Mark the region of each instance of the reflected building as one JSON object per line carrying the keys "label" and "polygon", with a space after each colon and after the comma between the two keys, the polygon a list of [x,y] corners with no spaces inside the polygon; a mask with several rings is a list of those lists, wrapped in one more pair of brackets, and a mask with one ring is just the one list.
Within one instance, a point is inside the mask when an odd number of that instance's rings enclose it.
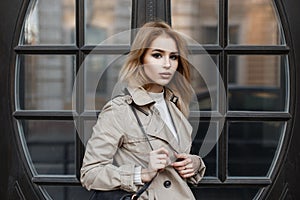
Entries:
{"label": "reflected building", "polygon": [[[277,13],[273,10],[274,6],[271,0],[254,0],[248,1],[230,0],[228,3],[228,30],[224,28],[228,35],[228,45],[280,45],[284,43],[282,33],[280,32],[281,28],[278,24]],[[206,45],[218,45],[218,35],[220,26],[218,12],[219,1],[215,0],[210,1],[200,0],[190,0],[186,1],[172,0],[172,24],[175,29],[191,37],[201,44]],[[280,68],[281,60],[276,57],[269,58],[268,56],[231,56],[228,62],[228,79],[230,84],[242,86],[267,86],[276,87],[280,86]],[[202,63],[200,58],[198,63]]]}
{"label": "reflected building", "polygon": [[[76,70],[74,57],[54,56],[25,58],[26,69],[25,74],[25,89],[25,107],[29,109],[46,109],[71,110],[71,97]],[[275,12],[269,0],[255,0],[249,1],[229,0],[228,43],[232,45],[277,45],[283,43]],[[76,45],[76,37],[75,16],[75,1],[67,0],[43,1],[36,1],[35,9],[31,10],[31,14],[25,25],[23,44],[33,45],[54,44]],[[172,0],[172,25],[178,31],[187,35],[203,45],[218,45],[219,24],[218,7],[218,1],[192,0],[184,1]],[[85,4],[85,45],[97,45],[112,36],[130,28],[131,12],[131,4],[129,0],[108,0],[104,1],[88,0]],[[229,57],[228,70],[230,84],[242,86],[267,86],[276,87],[280,86],[280,64],[281,60],[277,57],[259,56],[242,56],[238,55]],[[94,56],[86,59],[86,78],[93,77],[91,82],[87,84],[86,89],[89,93],[89,84],[96,84],[97,78],[92,76],[97,72],[108,65],[109,56]],[[111,85],[117,81],[117,69],[107,69],[97,95],[101,107],[107,99],[104,98],[111,89]],[[195,78],[193,84],[195,91],[203,91],[204,85]],[[108,41],[117,44],[129,44],[129,38],[123,38],[123,41]],[[218,59],[213,57],[214,62],[218,64]],[[205,62],[198,58],[198,63]],[[95,100],[87,98],[87,102]]]}

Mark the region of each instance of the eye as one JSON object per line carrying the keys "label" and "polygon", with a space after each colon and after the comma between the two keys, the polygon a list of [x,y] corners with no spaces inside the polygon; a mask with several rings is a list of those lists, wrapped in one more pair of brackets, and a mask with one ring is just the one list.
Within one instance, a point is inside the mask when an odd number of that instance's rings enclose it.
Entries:
{"label": "eye", "polygon": [[178,59],[178,55],[171,55],[170,58],[172,60],[177,60]]}
{"label": "eye", "polygon": [[156,53],[152,54],[153,57],[159,59],[157,58],[161,58],[163,56],[159,53]]}

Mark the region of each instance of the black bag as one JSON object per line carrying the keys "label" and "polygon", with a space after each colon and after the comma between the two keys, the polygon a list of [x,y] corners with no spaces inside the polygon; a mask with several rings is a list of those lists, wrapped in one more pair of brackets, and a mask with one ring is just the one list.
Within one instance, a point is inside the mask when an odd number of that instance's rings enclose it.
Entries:
{"label": "black bag", "polygon": [[133,198],[134,193],[131,193],[123,190],[117,189],[119,190],[103,191],[95,190],[94,193],[90,199],[91,200],[130,200],[134,199],[135,200],[134,196]]}

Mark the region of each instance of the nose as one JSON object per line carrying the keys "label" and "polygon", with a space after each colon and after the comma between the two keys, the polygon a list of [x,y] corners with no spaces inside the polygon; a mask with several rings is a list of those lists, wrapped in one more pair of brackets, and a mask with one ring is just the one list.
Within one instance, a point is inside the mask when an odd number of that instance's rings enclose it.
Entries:
{"label": "nose", "polygon": [[164,61],[163,67],[166,68],[170,68],[171,67],[171,63],[169,58],[165,58]]}

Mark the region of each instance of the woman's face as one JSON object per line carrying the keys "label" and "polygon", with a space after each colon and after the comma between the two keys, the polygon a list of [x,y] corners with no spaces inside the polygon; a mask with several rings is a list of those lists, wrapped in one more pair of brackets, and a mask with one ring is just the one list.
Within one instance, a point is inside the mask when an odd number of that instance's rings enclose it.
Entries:
{"label": "woman's face", "polygon": [[150,86],[149,92],[160,92],[163,90],[163,86],[167,85],[173,77],[177,69],[178,65],[179,54],[178,51],[177,46],[175,42],[172,38],[165,35],[162,35],[153,40],[149,48],[146,52],[143,61],[144,69],[145,73],[152,82]]}

